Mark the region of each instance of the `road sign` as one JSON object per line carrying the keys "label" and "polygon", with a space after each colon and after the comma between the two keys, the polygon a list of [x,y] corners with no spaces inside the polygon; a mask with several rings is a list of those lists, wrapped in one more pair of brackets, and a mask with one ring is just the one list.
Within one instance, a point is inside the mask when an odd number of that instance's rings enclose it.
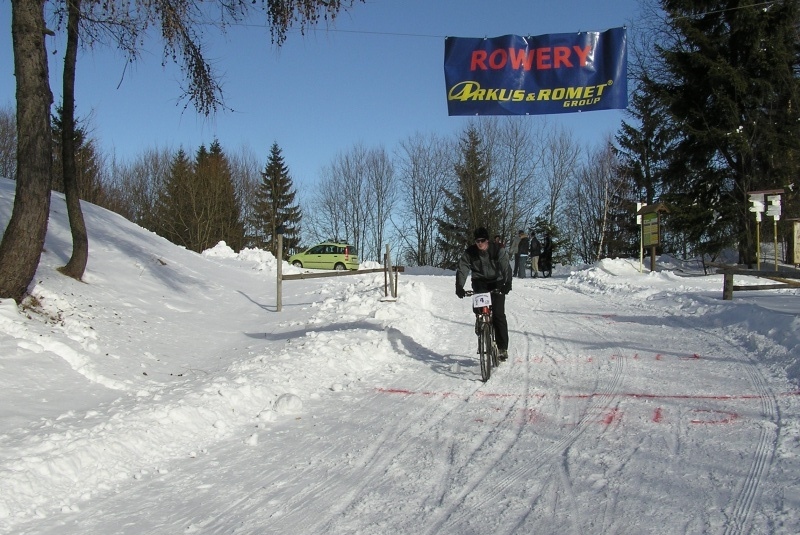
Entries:
{"label": "road sign", "polygon": [[767,198],[770,204],[766,209],[766,215],[773,217],[777,222],[780,218],[781,212],[780,195],[768,195]]}
{"label": "road sign", "polygon": [[659,245],[659,218],[658,213],[643,214],[642,231],[642,244],[646,247]]}

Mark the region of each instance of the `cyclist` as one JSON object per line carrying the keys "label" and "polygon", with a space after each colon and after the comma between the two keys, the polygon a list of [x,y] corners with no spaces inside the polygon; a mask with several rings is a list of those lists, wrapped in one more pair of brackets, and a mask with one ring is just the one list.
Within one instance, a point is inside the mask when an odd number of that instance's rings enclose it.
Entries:
{"label": "cyclist", "polygon": [[471,272],[471,282],[473,291],[479,293],[495,291],[500,293],[492,293],[492,313],[495,338],[498,347],[500,360],[507,360],[509,339],[507,321],[505,313],[505,295],[512,290],[512,272],[508,256],[505,249],[497,244],[489,242],[489,234],[486,228],[480,227],[474,231],[475,243],[467,247],[459,261],[456,276],[456,294],[460,299],[465,296],[464,284]]}

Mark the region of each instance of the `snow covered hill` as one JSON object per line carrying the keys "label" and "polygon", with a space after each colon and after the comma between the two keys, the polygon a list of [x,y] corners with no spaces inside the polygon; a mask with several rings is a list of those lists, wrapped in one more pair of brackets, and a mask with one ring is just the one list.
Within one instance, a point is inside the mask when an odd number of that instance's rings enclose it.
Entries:
{"label": "snow covered hill", "polygon": [[[84,282],[64,278],[54,270],[68,260],[71,248],[64,198],[54,193],[47,243],[30,300],[24,307],[0,300],[0,534],[374,534],[563,533],[690,534],[800,533],[800,314],[798,290],[737,293],[733,301],[721,301],[722,277],[685,273],[662,261],[662,272],[640,274],[637,260],[604,261],[594,266],[557,269],[553,278],[516,280],[508,301],[512,356],[485,385],[479,380],[470,305],[454,297],[452,273],[420,268],[401,274],[397,302],[384,300],[382,273],[284,282],[282,312],[275,307],[276,259],[257,249],[236,254],[223,244],[200,255],[178,247],[104,209],[84,204],[91,255]],[[0,179],[0,224],[4,229],[13,203],[13,182]]]}

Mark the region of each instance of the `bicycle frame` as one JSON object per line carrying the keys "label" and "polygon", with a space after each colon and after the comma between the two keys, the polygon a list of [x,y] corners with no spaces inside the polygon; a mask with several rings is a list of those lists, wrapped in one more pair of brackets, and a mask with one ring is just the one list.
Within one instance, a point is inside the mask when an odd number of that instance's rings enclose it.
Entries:
{"label": "bicycle frame", "polygon": [[494,337],[494,330],[492,318],[491,299],[491,293],[477,293],[469,291],[465,294],[473,297],[473,311],[477,310],[476,315],[476,325],[475,330],[478,337],[478,353],[480,357],[481,378],[485,383],[490,378],[491,372],[491,367],[498,367],[498,352]]}

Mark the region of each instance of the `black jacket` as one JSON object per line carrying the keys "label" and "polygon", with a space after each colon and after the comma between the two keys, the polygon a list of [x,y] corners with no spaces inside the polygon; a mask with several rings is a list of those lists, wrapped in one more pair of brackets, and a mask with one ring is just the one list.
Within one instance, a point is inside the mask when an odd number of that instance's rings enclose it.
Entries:
{"label": "black jacket", "polygon": [[529,238],[526,236],[522,236],[519,243],[518,254],[523,255],[528,255],[529,253]]}
{"label": "black jacket", "polygon": [[507,252],[504,248],[495,243],[490,243],[487,252],[482,255],[476,244],[470,245],[463,254],[459,261],[456,276],[456,285],[463,288],[471,273],[473,289],[479,287],[481,291],[497,289],[502,289],[505,284],[510,285],[512,280],[512,272]]}
{"label": "black jacket", "polygon": [[529,252],[530,256],[541,256],[541,244],[538,239],[532,235],[530,243]]}

